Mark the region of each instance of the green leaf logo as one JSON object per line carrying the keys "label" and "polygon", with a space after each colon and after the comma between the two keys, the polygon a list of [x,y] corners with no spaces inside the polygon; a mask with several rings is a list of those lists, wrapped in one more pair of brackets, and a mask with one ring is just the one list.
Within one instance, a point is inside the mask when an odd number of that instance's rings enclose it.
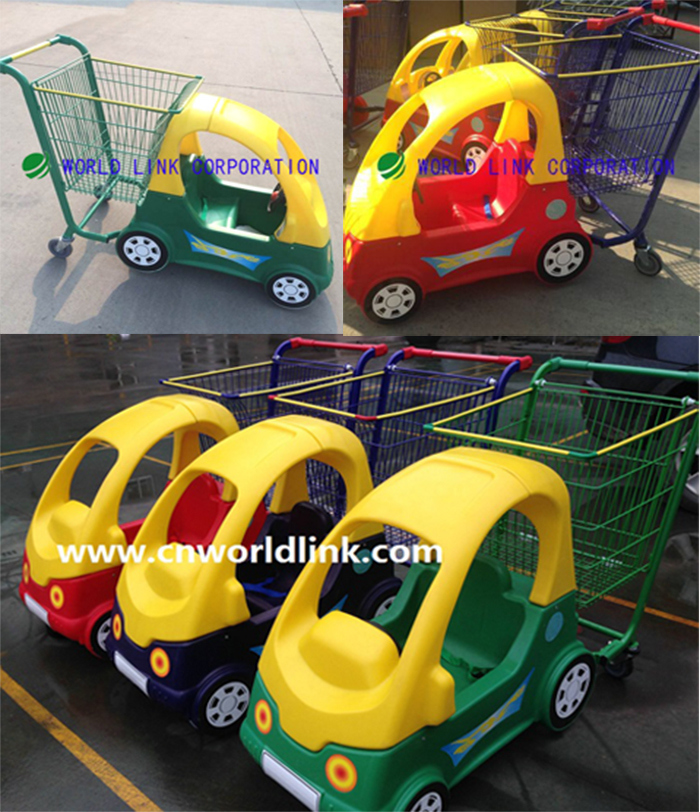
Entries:
{"label": "green leaf logo", "polygon": [[405,155],[394,152],[389,152],[380,157],[377,165],[379,173],[386,180],[399,178],[404,174],[406,162]]}
{"label": "green leaf logo", "polygon": [[49,163],[48,156],[42,153],[32,153],[25,157],[22,163],[22,168],[28,178],[43,177],[48,173],[50,168]]}

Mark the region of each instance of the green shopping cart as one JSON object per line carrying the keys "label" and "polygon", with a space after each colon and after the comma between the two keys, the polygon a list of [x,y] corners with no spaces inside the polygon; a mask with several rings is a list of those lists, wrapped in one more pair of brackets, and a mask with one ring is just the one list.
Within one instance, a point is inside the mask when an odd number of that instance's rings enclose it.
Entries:
{"label": "green shopping cart", "polygon": [[[528,388],[424,427],[452,442],[505,451],[539,460],[557,471],[569,488],[579,614],[626,584],[639,580],[639,593],[628,628],[620,632],[578,614],[580,626],[607,637],[606,643],[594,654],[612,676],[623,677],[630,675],[639,646],[636,635],[698,447],[698,405],[695,399],[595,388],[547,379],[559,370],[582,371],[608,370],[624,375],[648,375],[685,381],[691,391],[697,391],[698,373],[629,367],[555,358],[538,368]],[[487,538],[482,550],[502,561],[511,570],[532,575],[537,569],[538,539],[533,527],[521,513],[509,512],[496,524]],[[482,409],[498,407],[498,425],[488,434],[470,429]]]}
{"label": "green shopping cart", "polygon": [[[74,235],[106,243],[118,236],[121,230],[103,233],[88,230],[87,225],[101,203],[111,198],[137,204],[145,196],[155,161],[171,118],[181,112],[204,80],[201,76],[151,68],[93,57],[84,44],[69,36],[57,35],[49,40],[0,59],[0,73],[8,74],[19,82],[42,150],[49,163],[51,177],[66,224],[64,235],[49,242],[49,251],[61,259],[71,254]],[[58,44],[74,47],[78,52],[78,57],[30,81],[15,65],[21,58]],[[66,193],[71,191],[96,196],[96,201],[78,221],[74,215]]]}

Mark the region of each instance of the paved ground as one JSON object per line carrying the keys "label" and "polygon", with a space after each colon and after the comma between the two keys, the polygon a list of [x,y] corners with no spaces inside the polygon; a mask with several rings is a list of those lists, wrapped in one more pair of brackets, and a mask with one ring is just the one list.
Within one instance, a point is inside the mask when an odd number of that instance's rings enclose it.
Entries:
{"label": "paved ground", "polygon": [[[36,137],[17,82],[5,76],[0,84],[3,111],[0,216],[1,320],[3,332],[194,332],[217,331],[257,332],[262,327],[273,332],[336,332],[342,315],[340,266],[341,225],[340,170],[341,128],[341,29],[340,0],[281,0],[171,3],[154,0],[109,0],[77,3],[51,2],[3,2],[0,11],[3,22],[3,53],[12,53],[62,32],[77,37],[100,57],[205,75],[204,91],[232,98],[268,114],[292,134],[308,157],[319,158],[321,170],[319,179],[329,213],[337,271],[330,289],[305,311],[287,312],[268,301],[262,287],[219,273],[174,264],[150,278],[128,268],[117,258],[114,246],[76,239],[72,256],[66,261],[53,258],[46,249],[47,240],[63,232],[63,220],[49,178],[27,180],[20,169],[23,158],[38,148]],[[113,201],[98,211],[91,224],[95,230],[120,228],[128,222],[134,207]],[[56,47],[31,55],[20,63],[32,78],[61,63],[67,50]],[[75,211],[85,211],[90,198],[74,195]]]}
{"label": "paved ground", "polygon": [[[630,243],[609,250],[596,248],[590,267],[572,284],[554,288],[540,284],[534,275],[526,274],[485,281],[429,296],[419,314],[395,329],[430,335],[455,335],[479,328],[538,333],[579,331],[604,332],[611,323],[630,335],[652,330],[657,334],[695,334],[698,330],[698,301],[700,249],[699,217],[700,213],[699,120],[696,110],[676,157],[674,176],[667,179],[647,232],[649,240],[662,257],[665,269],[658,277],[648,278],[637,272],[632,262],[634,252]],[[357,304],[345,293],[344,298],[344,334],[349,335],[375,335],[387,332],[387,325],[378,325],[365,318]],[[615,204],[627,222],[634,223],[645,198],[637,190],[619,197]],[[580,217],[585,229],[603,235],[609,235],[610,222],[597,215]],[[378,130],[378,121],[357,135],[364,152]],[[697,36],[676,31],[676,42],[697,48]],[[383,104],[383,91],[365,94],[369,105]],[[684,10],[680,18],[693,21],[693,12]],[[352,181],[352,174],[345,171],[345,179]]]}
{"label": "paved ground", "polygon": [[[302,808],[260,771],[236,738],[216,740],[198,733],[187,722],[150,701],[115,670],[68,641],[48,636],[42,623],[22,606],[17,591],[25,533],[37,500],[66,446],[44,450],[36,447],[73,441],[98,421],[139,400],[162,392],[156,381],[161,377],[268,359],[278,337],[188,336],[76,337],[9,337],[2,341],[2,385],[3,401],[1,481],[2,544],[1,548],[2,670],[40,703],[39,723],[16,704],[17,688],[4,678],[2,698],[3,808],[10,810],[274,810]],[[641,652],[630,680],[620,682],[600,672],[591,700],[580,720],[560,736],[536,724],[479,768],[451,793],[453,810],[698,810],[698,646],[697,517],[680,511],[648,606],[669,614],[646,614],[640,630]],[[538,363],[553,352],[591,357],[595,341],[576,347],[444,340],[439,348],[476,352],[532,353]],[[46,730],[56,731],[56,719],[95,751],[86,755],[88,768]],[[628,606],[601,601],[592,616],[600,622],[623,629],[631,614]],[[440,361],[442,370],[457,372],[459,361]],[[528,375],[511,381],[524,387]],[[635,599],[634,585],[622,597]],[[96,774],[113,781],[111,790]]]}

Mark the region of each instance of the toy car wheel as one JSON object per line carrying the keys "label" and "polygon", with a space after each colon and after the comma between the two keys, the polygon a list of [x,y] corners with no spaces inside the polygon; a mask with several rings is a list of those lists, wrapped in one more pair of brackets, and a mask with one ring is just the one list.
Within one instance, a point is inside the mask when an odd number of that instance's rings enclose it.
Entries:
{"label": "toy car wheel", "polygon": [[161,270],[168,264],[169,258],[167,249],[160,239],[143,232],[131,232],[121,236],[117,242],[117,252],[121,260],[127,265],[144,273],[153,273]]}
{"label": "toy car wheel", "polygon": [[420,288],[415,282],[405,279],[393,279],[381,283],[371,290],[365,301],[364,310],[369,318],[379,323],[394,323],[404,320],[418,310],[422,302],[422,292]]}
{"label": "toy car wheel", "polygon": [[249,706],[251,693],[249,681],[239,676],[230,675],[217,682],[207,690],[201,701],[199,711],[199,729],[218,735],[225,735],[235,730],[240,724]]}
{"label": "toy car wheel", "polygon": [[548,723],[553,730],[562,730],[570,725],[577,717],[583,709],[590,695],[593,685],[595,673],[595,662],[591,654],[582,654],[566,665],[558,679],[551,698]]}
{"label": "toy car wheel", "polygon": [[362,601],[359,608],[359,616],[364,619],[370,620],[378,617],[388,610],[392,604],[402,584],[401,578],[389,578],[376,585],[365,597]]}
{"label": "toy car wheel", "polygon": [[106,644],[107,639],[111,631],[111,622],[112,616],[110,611],[99,617],[97,621],[94,623],[90,633],[90,649],[94,654],[102,659],[108,659],[108,654]]}
{"label": "toy car wheel", "polygon": [[583,237],[577,234],[564,234],[556,237],[548,242],[540,252],[537,262],[537,272],[541,279],[547,282],[558,284],[570,281],[581,273],[589,263],[591,255],[591,248],[589,242]]}
{"label": "toy car wheel", "polygon": [[316,294],[311,284],[298,275],[293,273],[280,274],[267,281],[266,292],[275,303],[282,307],[294,309],[305,307],[314,300]]}
{"label": "toy car wheel", "polygon": [[468,160],[474,163],[477,171],[483,162],[490,145],[488,143],[477,140],[471,140],[463,146],[460,157],[463,164],[466,168]]}
{"label": "toy car wheel", "polygon": [[650,248],[645,250],[637,250],[635,254],[634,263],[637,270],[641,273],[648,276],[655,276],[663,269],[663,262],[659,254],[654,250]]}
{"label": "toy car wheel", "polygon": [[407,812],[442,812],[448,808],[449,798],[447,789],[443,784],[435,783],[425,788],[414,797],[407,807]]}
{"label": "toy car wheel", "polygon": [[[681,506],[689,512],[698,513],[699,509],[699,475],[700,447],[696,447],[696,450],[689,474],[684,487],[681,499]],[[683,438],[681,449],[677,455],[675,461],[676,471],[679,471],[685,450],[691,436],[687,435]]]}
{"label": "toy car wheel", "polygon": [[593,213],[597,212],[600,207],[599,203],[591,196],[586,196],[579,198],[578,203],[579,209],[585,213]]}
{"label": "toy car wheel", "polygon": [[57,258],[67,258],[72,253],[73,247],[72,243],[65,243],[61,237],[49,240],[48,247],[49,251]]}

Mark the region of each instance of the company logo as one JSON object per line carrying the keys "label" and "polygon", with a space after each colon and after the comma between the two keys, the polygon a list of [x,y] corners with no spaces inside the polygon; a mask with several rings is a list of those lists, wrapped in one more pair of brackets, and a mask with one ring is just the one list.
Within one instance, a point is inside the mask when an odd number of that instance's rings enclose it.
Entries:
{"label": "company logo", "polygon": [[49,160],[47,155],[43,153],[33,153],[26,156],[22,163],[22,168],[28,178],[42,178],[49,172],[50,168]]}
{"label": "company logo", "polygon": [[237,252],[233,250],[207,242],[185,231],[187,237],[193,252],[203,253],[217,256],[244,266],[250,270],[254,270],[262,263],[271,258],[268,256],[260,256],[252,254]]}
{"label": "company logo", "polygon": [[389,152],[380,157],[377,165],[379,173],[386,180],[399,178],[405,173],[405,154],[394,152]]}
{"label": "company logo", "polygon": [[534,667],[519,687],[505,703],[482,723],[467,734],[441,749],[449,754],[455,767],[477,743],[482,738],[502,721],[515,713],[520,709],[528,683],[534,671]]}
{"label": "company logo", "polygon": [[467,265],[481,260],[507,256],[511,255],[518,239],[525,229],[520,230],[496,242],[458,254],[434,257],[425,257],[421,259],[434,267],[441,278],[451,272]]}

